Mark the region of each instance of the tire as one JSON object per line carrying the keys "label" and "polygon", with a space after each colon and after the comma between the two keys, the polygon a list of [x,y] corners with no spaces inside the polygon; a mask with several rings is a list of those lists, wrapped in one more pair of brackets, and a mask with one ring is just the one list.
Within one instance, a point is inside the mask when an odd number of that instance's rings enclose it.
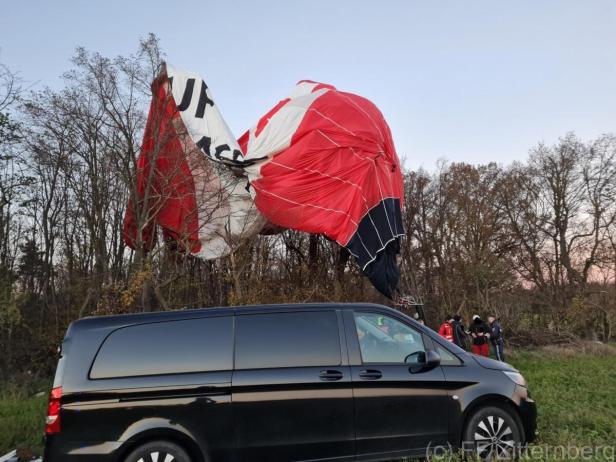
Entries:
{"label": "tire", "polygon": [[125,462],[192,462],[186,451],[176,444],[166,441],[154,441],[145,444],[132,451],[124,461]]}
{"label": "tire", "polygon": [[482,407],[474,412],[468,420],[465,428],[462,443],[465,450],[473,450],[473,455],[487,461],[508,459],[513,460],[519,455],[523,442],[521,431],[513,415],[503,408],[495,406]]}

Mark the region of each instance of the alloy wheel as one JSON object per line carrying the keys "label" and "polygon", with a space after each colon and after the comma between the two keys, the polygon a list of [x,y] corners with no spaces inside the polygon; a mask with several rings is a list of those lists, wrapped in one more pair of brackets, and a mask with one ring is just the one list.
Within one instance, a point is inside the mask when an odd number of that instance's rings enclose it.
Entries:
{"label": "alloy wheel", "polygon": [[137,462],[172,462],[177,460],[174,455],[164,452],[154,451],[156,452],[151,452],[148,456],[140,458]]}
{"label": "alloy wheel", "polygon": [[474,438],[476,450],[479,457],[486,460],[513,459],[516,449],[514,436],[512,428],[502,417],[490,415],[484,418],[478,423],[474,434]]}

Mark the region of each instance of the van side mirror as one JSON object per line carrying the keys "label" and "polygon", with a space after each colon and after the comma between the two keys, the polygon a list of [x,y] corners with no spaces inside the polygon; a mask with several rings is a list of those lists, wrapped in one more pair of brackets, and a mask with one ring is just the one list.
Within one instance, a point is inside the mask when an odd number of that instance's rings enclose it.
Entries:
{"label": "van side mirror", "polygon": [[440,365],[441,358],[437,351],[429,349],[424,352],[420,351],[416,352],[409,355],[405,358],[405,362],[410,364],[409,371],[411,374],[429,371]]}

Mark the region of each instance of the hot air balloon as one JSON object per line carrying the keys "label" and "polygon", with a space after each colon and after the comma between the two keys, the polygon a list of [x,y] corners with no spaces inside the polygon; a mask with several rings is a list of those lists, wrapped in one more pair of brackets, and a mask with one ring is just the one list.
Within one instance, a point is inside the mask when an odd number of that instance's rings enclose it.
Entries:
{"label": "hot air balloon", "polygon": [[195,74],[179,70],[167,65],[152,85],[153,96],[137,168],[137,189],[135,199],[129,202],[125,217],[124,236],[129,246],[151,247],[155,228],[160,227],[165,237],[186,251],[206,259],[223,257],[239,242],[262,231],[267,224],[312,233],[321,234],[347,248],[376,288],[390,299],[398,284],[399,272],[396,260],[403,231],[401,212],[403,201],[402,173],[389,127],[378,108],[365,98],[338,90],[331,85],[305,80],[299,82],[288,96],[273,107],[249,130],[236,141],[224,120],[205,81]]}

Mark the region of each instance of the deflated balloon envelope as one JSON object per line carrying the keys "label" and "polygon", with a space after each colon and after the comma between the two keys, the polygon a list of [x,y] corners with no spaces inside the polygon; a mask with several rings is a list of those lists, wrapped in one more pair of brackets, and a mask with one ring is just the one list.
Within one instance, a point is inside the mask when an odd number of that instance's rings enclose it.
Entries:
{"label": "deflated balloon envelope", "polygon": [[[185,250],[207,259],[223,256],[242,240],[261,231],[265,225],[322,234],[344,246],[353,254],[364,272],[379,291],[391,298],[398,284],[399,274],[396,259],[403,230],[401,216],[403,192],[402,173],[389,128],[378,108],[368,100],[356,95],[339,91],[333,86],[310,81],[300,81],[290,95],[265,114],[257,123],[236,142],[224,121],[205,82],[194,74],[167,67],[153,83],[153,98],[138,166],[138,200],[129,203],[125,219],[125,237],[128,245],[152,245],[153,227],[143,227],[138,239],[137,215],[152,214],[154,223],[160,227],[167,238],[176,240]],[[144,203],[146,195],[151,202]]]}

